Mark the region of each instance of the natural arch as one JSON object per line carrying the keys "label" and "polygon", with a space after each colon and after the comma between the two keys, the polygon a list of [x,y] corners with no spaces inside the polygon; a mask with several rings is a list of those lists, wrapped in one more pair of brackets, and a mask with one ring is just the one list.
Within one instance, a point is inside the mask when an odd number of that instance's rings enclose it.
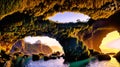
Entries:
{"label": "natural arch", "polygon": [[[2,23],[0,24],[1,28],[0,28],[3,33],[2,33],[3,35],[1,39],[1,43],[2,41],[5,42],[14,42],[18,39],[21,39],[25,37],[26,36],[48,36],[54,38],[60,42],[60,43],[63,47],[63,49],[66,55],[67,55],[66,58],[69,61],[74,61],[87,58],[90,56],[89,53],[88,49],[84,46],[82,42],[76,38],[75,34],[77,34],[78,33],[74,31],[87,29],[88,24],[82,23],[78,22],[80,23],[68,23],[62,24],[53,22],[53,21],[37,19],[36,21],[34,18],[27,17],[29,16],[27,14],[23,14],[18,12],[16,13],[8,16],[1,21]],[[80,59],[80,55],[82,57],[83,55],[87,57],[81,58]],[[16,18],[16,19],[14,22],[13,19],[14,19]],[[10,23],[11,24],[6,24],[6,23]],[[70,49],[66,48],[69,47]],[[8,36],[8,38],[5,37]],[[70,42],[73,41],[73,43]],[[5,21],[8,20],[7,22]],[[15,37],[10,37],[13,36]],[[71,59],[69,58],[72,57]],[[20,19],[17,19],[18,18]],[[4,29],[5,28],[7,29]],[[9,30],[11,31],[8,31]]]}
{"label": "natural arch", "polygon": [[[8,17],[3,18],[3,20],[1,20],[0,27],[1,27],[0,30],[2,31],[1,34],[2,35],[1,38],[1,42],[8,43],[14,43],[17,39],[21,39],[25,37],[26,36],[38,36],[43,35],[48,36],[54,38],[55,38],[60,42],[63,47],[64,51],[68,52],[68,53],[72,53],[67,51],[69,51],[70,50],[66,50],[65,45],[63,42],[64,41],[67,39],[66,44],[67,42],[69,43],[72,39],[75,44],[70,44],[72,47],[72,45],[76,45],[79,44],[78,48],[79,47],[79,49],[84,51],[85,50],[86,52],[87,48],[85,47],[86,48],[82,48],[80,47],[79,46],[84,46],[82,45],[84,44],[89,46],[87,47],[91,46],[89,44],[89,40],[91,43],[91,41],[93,42],[92,46],[93,46],[92,48],[97,50],[100,51],[99,48],[100,43],[102,39],[106,34],[115,29],[119,29],[115,27],[117,26],[113,26],[110,22],[109,24],[109,17],[108,19],[98,20],[96,21],[91,19],[87,22],[89,23],[66,23],[64,24],[60,23],[56,23],[52,21],[48,20],[36,19],[31,17],[27,14],[19,13],[21,12],[16,12],[15,14],[7,16]],[[75,47],[71,49],[77,51],[75,46],[73,46]],[[89,51],[87,51],[87,56],[89,56]],[[83,42],[83,43],[78,43],[82,40]],[[94,42],[94,40],[96,40],[98,39],[98,41]],[[13,20],[16,18],[16,19],[14,22]],[[98,36],[99,34],[101,36],[99,37]],[[78,54],[80,53],[78,52],[77,52]],[[79,56],[81,55],[76,55]],[[97,37],[99,38],[95,38]],[[74,57],[73,59],[75,59]],[[79,59],[81,59],[80,57]],[[17,19],[18,18],[20,19]],[[102,25],[99,25],[100,24]],[[81,51],[80,52],[81,54]]]}
{"label": "natural arch", "polygon": [[89,47],[88,48],[92,49],[96,49],[94,50],[101,52],[101,49],[99,48],[102,41],[105,36],[110,32],[114,30],[112,27],[111,29],[108,29],[98,30],[92,34],[94,35],[92,36],[86,40],[84,40],[85,45]]}
{"label": "natural arch", "polygon": [[113,31],[107,34],[106,37],[104,37],[101,43],[100,47],[103,53],[115,53],[119,52],[120,49],[119,44],[120,40],[120,36],[118,32],[119,31],[114,30],[116,31]]}

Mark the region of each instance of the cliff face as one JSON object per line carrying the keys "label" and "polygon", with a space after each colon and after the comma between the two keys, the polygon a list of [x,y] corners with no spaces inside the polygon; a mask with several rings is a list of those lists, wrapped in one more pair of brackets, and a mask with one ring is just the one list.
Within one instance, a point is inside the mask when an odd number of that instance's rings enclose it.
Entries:
{"label": "cliff face", "polygon": [[[0,11],[1,9],[0,16],[0,43],[1,45],[8,44],[12,44],[18,40],[23,38],[26,36],[40,36],[44,35],[55,38],[58,40],[63,47],[64,50],[67,55],[72,57],[74,56],[73,60],[75,60],[75,57],[77,57],[77,60],[82,58],[79,58],[79,56],[83,56],[79,54],[81,54],[81,52],[84,52],[83,55],[89,56],[89,53],[88,48],[91,48],[95,49],[99,51],[100,51],[99,46],[104,36],[105,38],[106,34],[112,31],[117,30],[119,33],[120,31],[120,23],[119,25],[120,19],[119,20],[120,14],[120,10],[119,12],[120,6],[120,1],[118,0],[83,0],[85,1],[81,0],[77,1],[78,0],[57,0],[53,1],[49,0],[9,0],[11,1],[5,0],[1,0],[0,3]],[[65,12],[63,11],[67,11],[80,12],[88,15],[93,18],[89,20],[88,23],[80,23],[82,22],[74,23],[68,23],[62,24],[58,23],[48,20],[46,20],[46,18],[53,15],[58,12]],[[70,49],[68,49],[67,50],[68,44]],[[72,40],[75,43],[71,43]],[[74,50],[73,53],[70,51]],[[85,45],[89,47],[87,48],[86,46],[85,48]],[[82,41],[83,43],[80,42]]]}

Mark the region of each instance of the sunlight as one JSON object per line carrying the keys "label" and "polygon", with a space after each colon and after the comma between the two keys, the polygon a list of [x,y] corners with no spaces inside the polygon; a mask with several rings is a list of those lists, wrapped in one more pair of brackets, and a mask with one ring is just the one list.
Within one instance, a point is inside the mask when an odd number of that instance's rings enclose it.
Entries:
{"label": "sunlight", "polygon": [[91,18],[88,16],[80,13],[70,12],[59,13],[61,12],[58,13],[54,15],[56,16],[54,16],[47,18],[53,21],[58,21],[60,23],[66,23],[71,22],[75,23],[77,19],[78,21],[78,19],[82,22],[86,22]]}
{"label": "sunlight", "polygon": [[120,52],[120,36],[118,32],[117,31],[113,31],[113,32],[106,34],[108,35],[104,38],[103,39],[101,44],[100,47],[103,53],[112,53],[110,52],[117,53],[119,50]]}
{"label": "sunlight", "polygon": [[[63,53],[64,53],[64,52],[61,45],[59,43],[56,39],[51,38],[47,36],[39,36],[31,37],[33,36],[28,36],[24,38],[24,41],[28,43],[33,44],[37,42],[38,41],[39,41],[43,44],[48,45],[53,51],[54,52],[59,51]],[[56,50],[56,48],[57,48],[57,49]]]}

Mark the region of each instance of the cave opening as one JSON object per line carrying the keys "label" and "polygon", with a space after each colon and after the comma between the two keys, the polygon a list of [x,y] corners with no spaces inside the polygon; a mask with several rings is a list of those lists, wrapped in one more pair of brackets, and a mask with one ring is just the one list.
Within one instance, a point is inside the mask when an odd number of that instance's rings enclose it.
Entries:
{"label": "cave opening", "polygon": [[90,17],[87,15],[81,13],[75,12],[65,12],[61,13],[63,12],[59,12],[57,13],[53,16],[46,18],[53,21],[54,21],[58,23],[75,23],[80,22],[87,23],[89,21]]}
{"label": "cave opening", "polygon": [[12,53],[15,52],[15,49],[18,48],[18,52],[22,52],[27,55],[37,54],[42,53],[46,55],[49,55],[56,52],[61,52],[59,53],[64,54],[63,48],[57,40],[53,38],[51,38],[47,36],[26,36],[26,37],[20,40],[16,41],[12,47],[10,52]]}
{"label": "cave opening", "polygon": [[116,53],[120,51],[120,45],[119,47],[120,41],[120,37],[119,32],[115,30],[116,31],[113,31],[107,34],[106,37],[104,37],[100,46],[101,51],[104,53]]}

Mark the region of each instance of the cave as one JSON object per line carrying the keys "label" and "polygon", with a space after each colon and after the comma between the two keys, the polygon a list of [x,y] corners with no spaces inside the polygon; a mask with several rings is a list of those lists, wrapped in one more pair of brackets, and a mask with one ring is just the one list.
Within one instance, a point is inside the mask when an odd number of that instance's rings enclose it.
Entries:
{"label": "cave", "polygon": [[[120,14],[120,5],[118,0],[115,1],[111,0],[101,0],[101,1],[93,0],[88,2],[87,0],[83,1],[82,0],[76,1],[60,0],[54,1],[56,2],[49,0],[50,1],[40,0],[30,0],[32,1],[26,0],[22,1],[22,0],[17,1],[13,0],[9,2],[6,1],[8,0],[3,1],[1,0],[0,2],[0,6],[3,8],[0,8],[1,12],[0,13],[0,39],[1,49],[2,47],[3,46],[12,45],[19,39],[21,39],[27,36],[48,36],[52,38],[55,38],[61,45],[66,55],[66,59],[70,61],[68,57],[73,57],[72,60],[75,61],[85,59],[89,57],[90,57],[90,53],[88,49],[93,49],[97,51],[101,52],[100,48],[99,47],[101,43],[103,38],[109,33],[112,31],[117,30],[120,34],[120,23],[119,25],[120,19],[119,20]],[[91,17],[87,23],[67,23],[61,24],[63,23],[58,23],[49,20],[46,18],[54,15],[59,12],[63,12],[67,11],[81,13],[85,14]],[[82,58],[80,58],[82,56],[86,56]],[[9,47],[6,48],[9,49]]]}
{"label": "cave", "polygon": [[118,53],[120,49],[119,48],[119,42],[120,36],[118,32],[119,31],[113,31],[109,33],[103,38],[103,39],[100,46],[99,46],[102,52],[105,53]]}
{"label": "cave", "polygon": [[61,53],[59,54],[64,54],[63,48],[62,47],[59,42],[55,39],[45,36],[26,36],[25,38],[18,40],[14,43],[10,50],[10,53],[21,52],[26,55],[30,55],[31,56],[33,54],[37,54],[41,53],[48,56],[52,54],[52,53],[59,52]]}

